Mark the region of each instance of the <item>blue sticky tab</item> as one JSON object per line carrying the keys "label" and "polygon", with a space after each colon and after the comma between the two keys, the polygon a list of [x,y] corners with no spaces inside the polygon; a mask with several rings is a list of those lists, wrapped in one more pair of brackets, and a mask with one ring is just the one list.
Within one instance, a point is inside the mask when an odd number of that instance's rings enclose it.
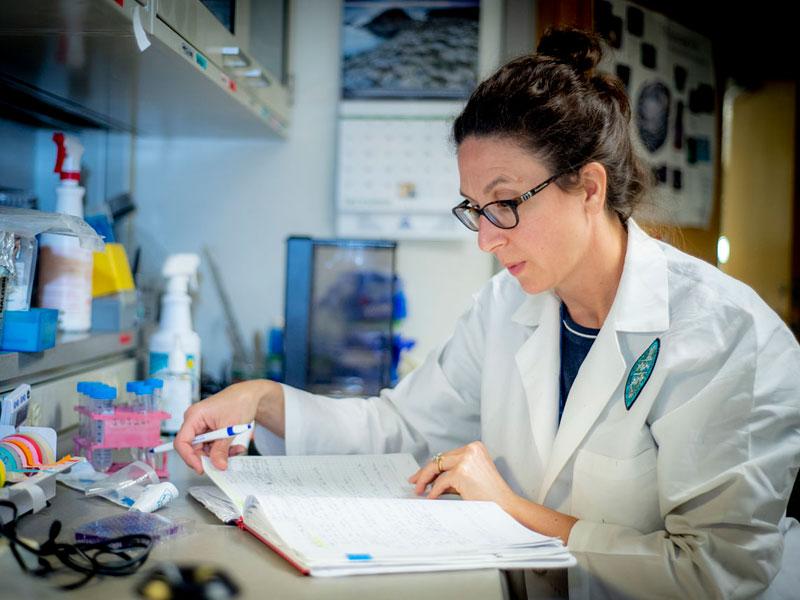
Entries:
{"label": "blue sticky tab", "polygon": [[363,561],[372,560],[372,556],[369,554],[347,554],[347,556],[348,560],[355,561]]}
{"label": "blue sticky tab", "polygon": [[229,426],[227,429],[227,434],[230,435],[234,435],[234,431],[232,426]]}

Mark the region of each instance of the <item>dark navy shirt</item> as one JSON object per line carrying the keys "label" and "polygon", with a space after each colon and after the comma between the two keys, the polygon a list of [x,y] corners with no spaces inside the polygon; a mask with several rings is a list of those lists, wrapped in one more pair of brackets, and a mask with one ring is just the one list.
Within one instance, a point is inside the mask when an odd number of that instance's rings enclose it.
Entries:
{"label": "dark navy shirt", "polygon": [[559,407],[559,425],[569,392],[580,368],[600,330],[583,327],[573,321],[564,303],[562,302],[560,312],[561,317],[560,338],[560,384]]}

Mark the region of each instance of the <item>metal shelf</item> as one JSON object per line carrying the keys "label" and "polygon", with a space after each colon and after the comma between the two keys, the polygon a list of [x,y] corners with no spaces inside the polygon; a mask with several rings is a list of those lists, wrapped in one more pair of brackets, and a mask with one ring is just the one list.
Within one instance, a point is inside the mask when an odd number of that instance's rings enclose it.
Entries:
{"label": "metal shelf", "polygon": [[[277,81],[267,89],[249,88],[229,76],[208,56],[182,37],[155,15],[152,1],[145,9],[133,0],[118,3],[114,0],[30,0],[26,2],[4,3],[0,11],[0,110],[10,104],[5,98],[23,96],[29,100],[13,102],[18,117],[36,123],[37,117],[30,111],[46,115],[39,122],[63,123],[134,132],[141,135],[180,136],[272,137],[285,135],[289,120],[289,92]],[[140,9],[151,46],[142,52],[138,50],[133,31],[134,8]]]}
{"label": "metal shelf", "polygon": [[12,352],[0,353],[0,391],[5,391],[24,381],[31,384],[36,383],[81,370],[89,365],[116,360],[122,357],[135,355],[137,336],[135,331],[119,332],[75,334],[60,334],[54,347],[38,353],[26,353]]}

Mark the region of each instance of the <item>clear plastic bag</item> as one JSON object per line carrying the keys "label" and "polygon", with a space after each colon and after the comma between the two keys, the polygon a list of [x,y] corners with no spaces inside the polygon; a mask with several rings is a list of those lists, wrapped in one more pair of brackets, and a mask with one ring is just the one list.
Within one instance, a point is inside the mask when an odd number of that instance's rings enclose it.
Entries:
{"label": "clear plastic bag", "polygon": [[21,237],[32,238],[41,233],[50,233],[70,236],[79,238],[81,247],[94,251],[103,251],[104,243],[97,233],[82,219],[72,215],[19,208],[0,206],[0,231],[12,232]]}
{"label": "clear plastic bag", "polygon": [[70,472],[59,476],[57,480],[69,487],[83,492],[88,496],[99,496],[126,508],[147,512],[157,510],[168,504],[180,495],[178,489],[170,482],[159,482],[159,478],[151,465],[137,461],[126,466],[111,475],[96,471],[90,463],[86,462],[76,466]]}
{"label": "clear plastic bag", "polygon": [[87,496],[100,495],[113,491],[121,491],[135,485],[144,485],[158,483],[159,479],[153,467],[141,461],[136,461],[129,464],[103,479],[99,479],[88,486],[85,491]]}

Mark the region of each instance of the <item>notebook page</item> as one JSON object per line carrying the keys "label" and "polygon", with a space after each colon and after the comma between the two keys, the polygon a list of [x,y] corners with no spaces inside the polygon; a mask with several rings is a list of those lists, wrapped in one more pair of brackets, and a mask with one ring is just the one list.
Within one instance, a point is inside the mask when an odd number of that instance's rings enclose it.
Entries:
{"label": "notebook page", "polygon": [[227,470],[223,471],[215,468],[207,457],[203,457],[203,468],[216,485],[226,493],[242,512],[247,496],[262,496],[269,495],[303,497],[354,497],[409,498],[416,497],[413,485],[406,480],[419,468],[411,454],[386,454],[380,455],[290,456],[244,456],[229,458]]}
{"label": "notebook page", "polygon": [[531,531],[517,522],[494,503],[420,499],[342,498],[257,496],[255,500],[258,512],[265,517],[285,544],[304,556],[311,566],[345,564],[355,556],[360,560],[389,561],[393,558],[427,558],[427,562],[457,562],[471,556],[486,559],[505,552],[514,558],[560,554],[564,549],[560,541]]}

